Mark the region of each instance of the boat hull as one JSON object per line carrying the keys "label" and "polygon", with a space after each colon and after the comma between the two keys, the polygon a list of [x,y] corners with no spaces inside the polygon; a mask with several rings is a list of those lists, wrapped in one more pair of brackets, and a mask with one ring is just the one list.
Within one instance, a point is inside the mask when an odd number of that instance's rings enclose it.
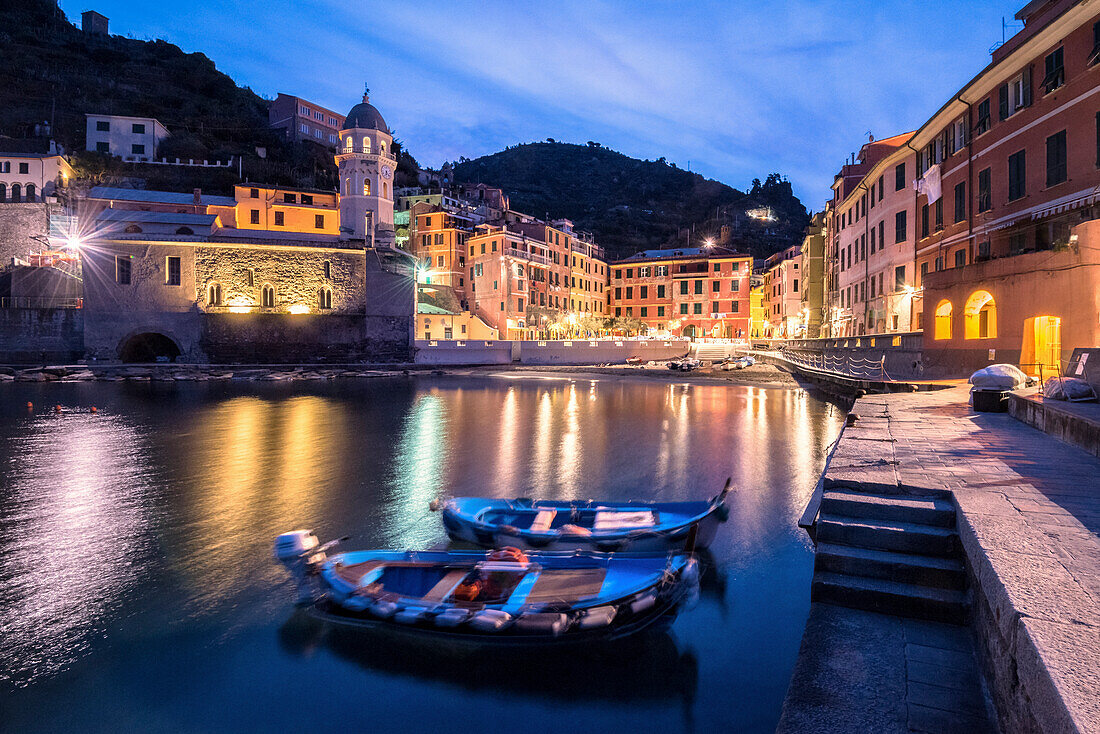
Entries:
{"label": "boat hull", "polygon": [[[452,540],[488,547],[516,547],[526,550],[533,550],[655,553],[706,549],[715,539],[719,527],[728,517],[728,509],[722,500],[708,503],[676,503],[678,509],[691,505],[698,506],[684,512],[682,518],[672,523],[610,531],[594,531],[585,535],[559,530],[534,531],[517,528],[505,522],[498,523],[485,520],[486,511],[507,506],[508,500],[467,500],[449,501],[442,509],[444,526]],[[552,508],[569,510],[586,507],[583,503],[537,503],[531,503],[532,509]],[[658,512],[671,505],[625,503],[605,506],[635,509],[653,509]]]}
{"label": "boat hull", "polygon": [[[413,567],[455,574],[455,569],[500,571],[505,565],[493,558],[501,552],[436,551],[412,552],[381,551],[346,554],[325,561],[317,571],[322,592],[309,609],[311,614],[328,622],[367,629],[391,631],[398,636],[450,643],[501,645],[563,645],[616,640],[668,626],[685,603],[694,599],[698,592],[699,570],[697,561],[685,554],[670,556],[666,554],[617,558],[612,554],[531,552],[517,568],[524,579],[507,598],[485,603],[456,601],[450,597],[438,597],[427,603],[430,595],[399,597],[376,588],[379,568],[395,568],[399,574]],[[544,577],[551,591],[535,596]],[[493,627],[486,626],[485,619],[501,622]]]}

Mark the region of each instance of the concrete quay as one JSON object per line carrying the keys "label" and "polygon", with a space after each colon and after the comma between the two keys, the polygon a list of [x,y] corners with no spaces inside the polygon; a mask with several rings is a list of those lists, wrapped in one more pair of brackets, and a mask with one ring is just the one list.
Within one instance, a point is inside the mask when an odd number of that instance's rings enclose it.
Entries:
{"label": "concrete quay", "polygon": [[[1100,459],[1004,414],[976,413],[970,409],[965,385],[937,391],[864,396],[851,408],[858,420],[844,431],[824,477],[824,489],[904,496],[948,496],[956,508],[957,530],[967,577],[968,627],[936,626],[814,602],[780,724],[779,731],[982,731],[993,720],[1003,732],[1100,732]],[[951,664],[933,680],[914,679],[913,649]],[[994,705],[984,724],[979,699],[983,686]],[[973,639],[971,666],[960,634]],[[954,649],[954,654],[934,653],[922,648]],[[921,642],[921,633],[940,643]]]}

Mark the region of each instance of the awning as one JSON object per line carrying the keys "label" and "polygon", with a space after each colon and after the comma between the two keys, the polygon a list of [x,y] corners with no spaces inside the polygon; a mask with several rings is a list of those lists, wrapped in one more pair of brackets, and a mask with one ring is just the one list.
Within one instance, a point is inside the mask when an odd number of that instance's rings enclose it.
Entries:
{"label": "awning", "polygon": [[1094,189],[1088,191],[1075,194],[1054,201],[1033,213],[1032,220],[1041,219],[1094,203],[1100,199],[1100,190]]}

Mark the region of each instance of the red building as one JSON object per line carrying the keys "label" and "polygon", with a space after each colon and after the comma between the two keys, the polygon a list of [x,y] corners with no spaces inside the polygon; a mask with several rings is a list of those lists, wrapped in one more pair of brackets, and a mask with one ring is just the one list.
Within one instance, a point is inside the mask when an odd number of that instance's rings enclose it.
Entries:
{"label": "red building", "polygon": [[295,141],[310,140],[334,149],[339,141],[339,133],[346,118],[342,115],[296,96],[279,93],[269,108],[269,127],[284,130],[287,139]]}
{"label": "red building", "polygon": [[751,257],[720,247],[644,251],[612,264],[609,292],[609,306],[611,316],[641,319],[650,330],[686,336],[736,339],[745,338],[749,335]]}

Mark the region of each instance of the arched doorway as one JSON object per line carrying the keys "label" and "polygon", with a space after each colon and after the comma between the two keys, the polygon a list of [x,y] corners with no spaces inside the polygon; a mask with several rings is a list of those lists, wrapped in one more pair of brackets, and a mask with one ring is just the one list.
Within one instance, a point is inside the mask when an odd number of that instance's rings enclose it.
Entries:
{"label": "arched doorway", "polygon": [[952,337],[952,314],[953,308],[950,301],[944,300],[938,304],[935,311],[934,334],[934,340],[950,340]]}
{"label": "arched doorway", "polygon": [[180,356],[181,351],[177,344],[170,338],[162,334],[154,332],[135,334],[124,341],[119,351],[119,360],[128,363],[138,363],[164,361],[174,361]]}
{"label": "arched doorway", "polygon": [[682,335],[687,338],[692,339],[696,338],[696,327],[693,325],[687,325],[683,330]]}
{"label": "arched doorway", "polygon": [[964,311],[964,339],[980,339],[995,338],[997,333],[996,305],[992,295],[988,291],[980,290],[971,294],[966,303]]}

